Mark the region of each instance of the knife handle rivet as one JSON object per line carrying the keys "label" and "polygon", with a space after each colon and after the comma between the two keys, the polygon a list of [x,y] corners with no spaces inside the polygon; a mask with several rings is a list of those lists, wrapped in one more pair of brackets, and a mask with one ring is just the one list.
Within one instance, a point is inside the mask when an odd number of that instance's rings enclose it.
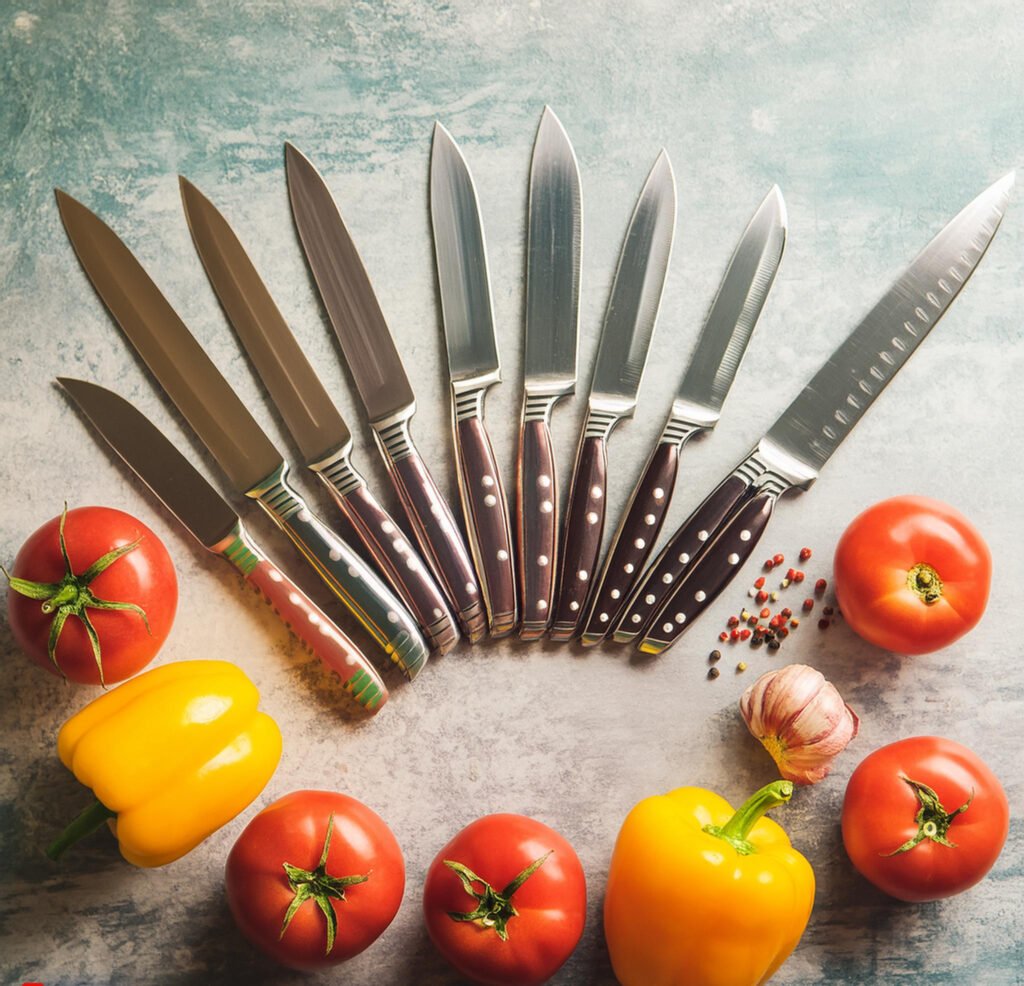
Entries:
{"label": "knife handle rivet", "polygon": [[540,508],[543,513],[551,513],[553,509],[553,505],[550,500],[546,500],[541,502]]}
{"label": "knife handle rivet", "polygon": [[500,561],[504,561],[508,560],[509,556],[508,551],[501,549],[497,552],[497,556]]}
{"label": "knife handle rivet", "polygon": [[359,579],[359,570],[354,566],[349,566],[348,571],[348,575],[354,579]]}
{"label": "knife handle rivet", "polygon": [[602,489],[599,485],[594,485],[591,489],[591,497],[594,499],[600,499],[602,496]]}
{"label": "knife handle rivet", "polygon": [[675,619],[677,623],[681,624],[685,622],[686,618],[686,614],[681,612],[676,614],[675,615]]}
{"label": "knife handle rivet", "polygon": [[[656,600],[656,595],[650,593],[645,596],[645,601],[648,605],[652,605]],[[634,619],[634,623],[638,620]]]}
{"label": "knife handle rivet", "polygon": [[537,606],[539,610],[546,610],[548,605],[547,601],[545,599],[537,600]]}
{"label": "knife handle rivet", "polygon": [[309,511],[303,508],[299,511],[297,516],[299,521],[303,523],[309,523],[312,519]]}
{"label": "knife handle rivet", "polygon": [[626,563],[624,566],[624,571],[628,574],[632,574],[634,570],[634,565],[631,563]]}
{"label": "knife handle rivet", "polygon": [[598,514],[592,511],[587,513],[586,518],[588,524],[593,525],[597,523],[599,519]]}
{"label": "knife handle rivet", "polygon": [[745,529],[741,531],[739,536],[741,541],[745,542],[750,540],[751,536],[751,532]]}
{"label": "knife handle rivet", "polygon": [[419,568],[417,561],[414,557],[410,557],[407,561],[407,566],[410,571],[415,571]]}
{"label": "knife handle rivet", "polygon": [[394,624],[398,624],[398,615],[393,611],[389,611],[387,614],[387,619],[390,623]]}
{"label": "knife handle rivet", "polygon": [[587,581],[588,577],[588,572],[585,570],[579,570],[577,574],[579,581]]}
{"label": "knife handle rivet", "polygon": [[477,586],[472,582],[467,582],[465,588],[467,593],[474,596],[477,592]]}
{"label": "knife handle rivet", "polygon": [[620,589],[612,589],[610,593],[611,599],[615,600],[619,599],[621,595]]}
{"label": "knife handle rivet", "polygon": [[739,560],[739,556],[735,553],[731,553],[727,559],[729,564],[733,565],[737,564]]}
{"label": "knife handle rivet", "polygon": [[308,618],[310,623],[314,625],[318,625],[320,621],[320,618],[318,614],[314,612],[310,612]]}
{"label": "knife handle rivet", "polygon": [[404,541],[400,539],[396,539],[393,543],[393,548],[397,553],[401,554],[406,553],[407,547]]}
{"label": "knife handle rivet", "polygon": [[649,526],[653,526],[656,520],[655,514],[647,514],[644,518],[645,524]]}
{"label": "knife handle rivet", "polygon": [[653,495],[655,500],[660,500],[664,498],[664,490],[660,487],[653,490]]}
{"label": "knife handle rivet", "polygon": [[646,545],[646,541],[642,538],[637,538],[634,542],[635,547],[642,550]]}
{"label": "knife handle rivet", "polygon": [[604,623],[604,622],[608,622],[610,616],[606,613],[601,613],[599,616],[599,620]]}
{"label": "knife handle rivet", "polygon": [[445,615],[442,609],[438,607],[434,607],[433,614],[436,619],[440,619]]}
{"label": "knife handle rivet", "polygon": [[391,534],[394,529],[393,524],[389,521],[385,520],[381,525],[381,529],[384,534]]}
{"label": "knife handle rivet", "polygon": [[673,624],[670,622],[666,622],[663,626],[663,630],[668,633],[672,632],[673,628]]}
{"label": "knife handle rivet", "polygon": [[341,557],[341,553],[336,549],[329,549],[329,557],[332,562],[336,562],[340,561]]}
{"label": "knife handle rivet", "polygon": [[544,488],[549,488],[551,484],[551,478],[545,474],[541,474],[538,478],[537,482],[539,487]]}
{"label": "knife handle rivet", "polygon": [[497,501],[496,498],[493,494],[487,494],[484,498],[484,504],[489,507],[494,507]]}
{"label": "knife handle rivet", "polygon": [[484,487],[487,488],[493,487],[494,481],[492,477],[488,475],[482,476],[481,482]]}
{"label": "knife handle rivet", "polygon": [[294,605],[298,605],[301,603],[301,599],[296,592],[289,595],[289,601]]}
{"label": "knife handle rivet", "polygon": [[575,601],[571,601],[569,606],[570,610],[576,612],[579,608],[579,603]]}
{"label": "knife handle rivet", "polygon": [[690,559],[689,553],[685,553],[680,554],[679,559],[680,564],[687,565]]}
{"label": "knife handle rivet", "polygon": [[633,614],[632,619],[633,624],[638,624],[641,622],[641,618],[640,614]]}
{"label": "knife handle rivet", "polygon": [[280,582],[283,581],[283,575],[275,569],[271,568],[268,571],[268,575],[270,579],[276,582]]}
{"label": "knife handle rivet", "polygon": [[698,534],[698,539],[702,542],[707,540],[709,536],[709,532],[706,530],[701,530]]}
{"label": "knife handle rivet", "polygon": [[671,573],[666,573],[661,577],[664,584],[669,584],[673,581],[673,577]]}
{"label": "knife handle rivet", "polygon": [[703,590],[699,590],[694,597],[696,602],[703,602],[706,598],[706,594]]}

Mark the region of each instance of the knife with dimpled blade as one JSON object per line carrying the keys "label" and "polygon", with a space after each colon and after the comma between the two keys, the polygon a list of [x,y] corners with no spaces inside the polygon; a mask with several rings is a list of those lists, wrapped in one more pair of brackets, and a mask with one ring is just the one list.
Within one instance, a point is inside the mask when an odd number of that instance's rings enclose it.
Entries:
{"label": "knife with dimpled blade", "polygon": [[224,470],[236,490],[256,500],[289,537],[318,574],[408,677],[414,677],[430,653],[412,617],[391,591],[353,550],[314,515],[288,482],[286,462],[129,249],[101,219],[66,193],[57,190],[57,199],[64,226],[85,273],[119,325],[166,392]]}
{"label": "knife with dimpled blade", "polygon": [[645,565],[658,537],[674,493],[679,454],[690,437],[714,428],[778,269],[787,235],[785,206],[779,188],[773,187],[747,226],[730,261],[673,404],[670,416],[625,510],[596,585],[581,642],[587,647],[601,641],[616,624],[632,587]]}
{"label": "knife with dimpled blade", "polygon": [[557,570],[559,517],[559,490],[550,427],[553,408],[558,401],[576,391],[582,224],[580,177],[574,150],[557,116],[546,106],[535,139],[530,171],[527,242],[524,389],[517,466],[517,539],[522,620],[519,637],[536,640],[547,632],[554,596],[554,574]]}
{"label": "knife with dimpled blade", "polygon": [[792,488],[808,489],[817,478],[821,468],[947,310],[980,261],[1000,224],[1014,179],[1012,172],[981,193],[939,232],[844,341],[750,453],[683,524],[637,588],[615,633],[616,640],[631,640],[643,632],[639,649],[655,655],[670,647],[733,578],[762,536],[779,497]]}
{"label": "knife with dimpled blade", "polygon": [[66,378],[57,379],[107,442],[205,548],[229,562],[258,590],[292,632],[329,668],[338,674],[345,689],[372,714],[386,702],[388,693],[383,681],[348,637],[261,551],[251,538],[232,508],[166,437],[137,408],[113,392],[89,382]]}
{"label": "knife with dimpled blade", "polygon": [[491,636],[500,637],[510,634],[518,620],[511,529],[504,487],[484,421],[484,400],[487,389],[501,379],[494,329],[491,294],[483,232],[474,184],[467,165],[453,138],[440,123],[435,123],[430,168],[430,200],[433,237],[452,392],[453,431],[460,497],[471,549],[479,578]]}
{"label": "knife with dimpled blade", "polygon": [[569,640],[575,635],[584,612],[600,549],[606,508],[607,438],[620,420],[632,416],[663,291],[671,253],[676,219],[676,186],[667,152],[661,151],[645,183],[628,227],[608,302],[588,402],[588,412],[579,442],[568,504],[559,570],[559,585],[550,636],[557,640]]}
{"label": "knife with dimpled blade", "polygon": [[288,142],[284,149],[289,196],[296,228],[311,271],[331,323],[338,338],[390,476],[423,553],[453,605],[464,634],[473,643],[487,631],[476,574],[455,520],[413,442],[409,425],[416,408],[413,392],[363,263],[329,189],[311,162]]}
{"label": "knife with dimpled blade", "polygon": [[194,185],[179,177],[183,205],[196,248],[212,286],[255,367],[300,448],[306,464],[327,487],[371,557],[412,612],[433,647],[443,654],[450,650],[460,637],[443,595],[397,523],[386,512],[351,463],[352,438],[346,424],[312,368],[243,247],[224,217]]}

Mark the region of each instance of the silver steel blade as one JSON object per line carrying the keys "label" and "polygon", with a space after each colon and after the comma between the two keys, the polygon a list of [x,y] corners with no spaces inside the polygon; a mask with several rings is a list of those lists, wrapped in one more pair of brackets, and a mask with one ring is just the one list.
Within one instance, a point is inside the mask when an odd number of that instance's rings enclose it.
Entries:
{"label": "silver steel blade", "polygon": [[676,191],[674,177],[667,153],[662,151],[648,176],[631,219],[619,260],[604,321],[591,389],[591,396],[608,398],[620,405],[626,414],[634,407],[663,290],[673,242],[676,214]]}
{"label": "silver steel blade", "polygon": [[57,202],[67,233],[84,270],[103,302],[154,375],[230,478],[235,489],[244,493],[274,472],[284,462],[280,454],[128,248],[102,220],[68,194],[57,189]]}
{"label": "silver steel blade", "polygon": [[549,107],[545,107],[537,133],[532,157],[529,188],[524,373],[527,386],[542,385],[551,391],[569,394],[574,393],[577,373],[577,346],[579,314],[582,223],[581,189],[577,161],[571,144],[558,118]]}
{"label": "silver steel blade", "polygon": [[724,401],[730,389],[778,269],[785,245],[787,224],[784,200],[777,186],[773,186],[754,214],[737,245],[703,327],[692,357],[677,394],[677,399],[701,408],[701,420],[713,425],[717,420]]}
{"label": "silver steel blade", "polygon": [[453,138],[439,122],[434,125],[430,171],[430,203],[437,269],[450,374],[454,382],[500,372],[495,340],[491,296],[484,237],[475,188],[467,165]]}
{"label": "silver steel blade", "polygon": [[349,430],[306,357],[242,245],[221,213],[192,183],[179,176],[183,206],[196,248],[213,288],[238,335],[298,445],[307,464],[317,462],[352,441]]}
{"label": "silver steel blade", "polygon": [[942,229],[839,347],[767,433],[766,440],[815,470],[822,466],[942,316],[975,269],[1000,224],[1015,177],[1011,172],[984,191]]}
{"label": "silver steel blade", "polygon": [[413,405],[414,395],[362,261],[335,202],[322,178],[308,159],[290,143],[285,144],[286,173],[291,206],[301,242],[326,310],[340,343],[371,423],[384,418]]}
{"label": "silver steel blade", "polygon": [[105,440],[198,540],[208,549],[223,539],[238,521],[238,516],[230,506],[174,445],[133,405],[113,392],[90,382],[62,377],[58,381],[87,416]]}

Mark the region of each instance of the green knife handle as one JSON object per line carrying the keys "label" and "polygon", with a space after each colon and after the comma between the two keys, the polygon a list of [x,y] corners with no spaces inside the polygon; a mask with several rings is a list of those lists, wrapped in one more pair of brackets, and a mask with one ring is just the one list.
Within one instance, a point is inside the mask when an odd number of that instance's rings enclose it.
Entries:
{"label": "green knife handle", "polygon": [[338,675],[343,686],[359,704],[372,714],[377,712],[387,700],[388,692],[382,679],[355,645],[280,569],[276,567],[251,539],[239,520],[225,538],[211,547],[211,551],[225,558],[260,592],[276,614],[299,640],[330,669]]}
{"label": "green knife handle", "polygon": [[415,617],[431,645],[442,655],[451,650],[461,637],[445,597],[417,552],[406,537],[401,527],[383,508],[369,489],[364,479],[351,465],[346,449],[310,467],[327,487],[369,554]]}
{"label": "green knife handle", "polygon": [[313,514],[303,500],[287,483],[287,464],[283,463],[280,469],[246,494],[258,501],[287,535],[328,586],[381,646],[406,677],[413,679],[426,662],[430,651],[414,620],[401,602],[370,568],[348,545]]}

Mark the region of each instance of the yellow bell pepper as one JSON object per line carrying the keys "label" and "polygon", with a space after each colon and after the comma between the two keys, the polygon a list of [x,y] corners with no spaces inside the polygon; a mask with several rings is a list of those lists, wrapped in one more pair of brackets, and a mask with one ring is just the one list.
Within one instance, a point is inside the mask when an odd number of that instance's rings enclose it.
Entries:
{"label": "yellow bell pepper", "polygon": [[96,699],[65,723],[58,736],[59,758],[97,798],[46,851],[54,859],[75,841],[107,822],[119,842],[123,858],[140,867],[158,867],[181,857],[244,809],[262,790],[278,765],[282,744],[280,731],[271,717],[257,710],[259,693],[247,676],[234,664],[213,660],[174,662],[141,674]]}
{"label": "yellow bell pepper", "polygon": [[767,981],[794,949],[805,928],[812,909],[815,881],[809,862],[793,849],[783,829],[763,813],[790,800],[793,783],[781,780],[762,788],[735,812],[723,798],[705,789],[686,787],[643,800],[634,807],[623,824],[613,852],[604,903],[605,934],[615,973],[623,986],[753,986]]}

